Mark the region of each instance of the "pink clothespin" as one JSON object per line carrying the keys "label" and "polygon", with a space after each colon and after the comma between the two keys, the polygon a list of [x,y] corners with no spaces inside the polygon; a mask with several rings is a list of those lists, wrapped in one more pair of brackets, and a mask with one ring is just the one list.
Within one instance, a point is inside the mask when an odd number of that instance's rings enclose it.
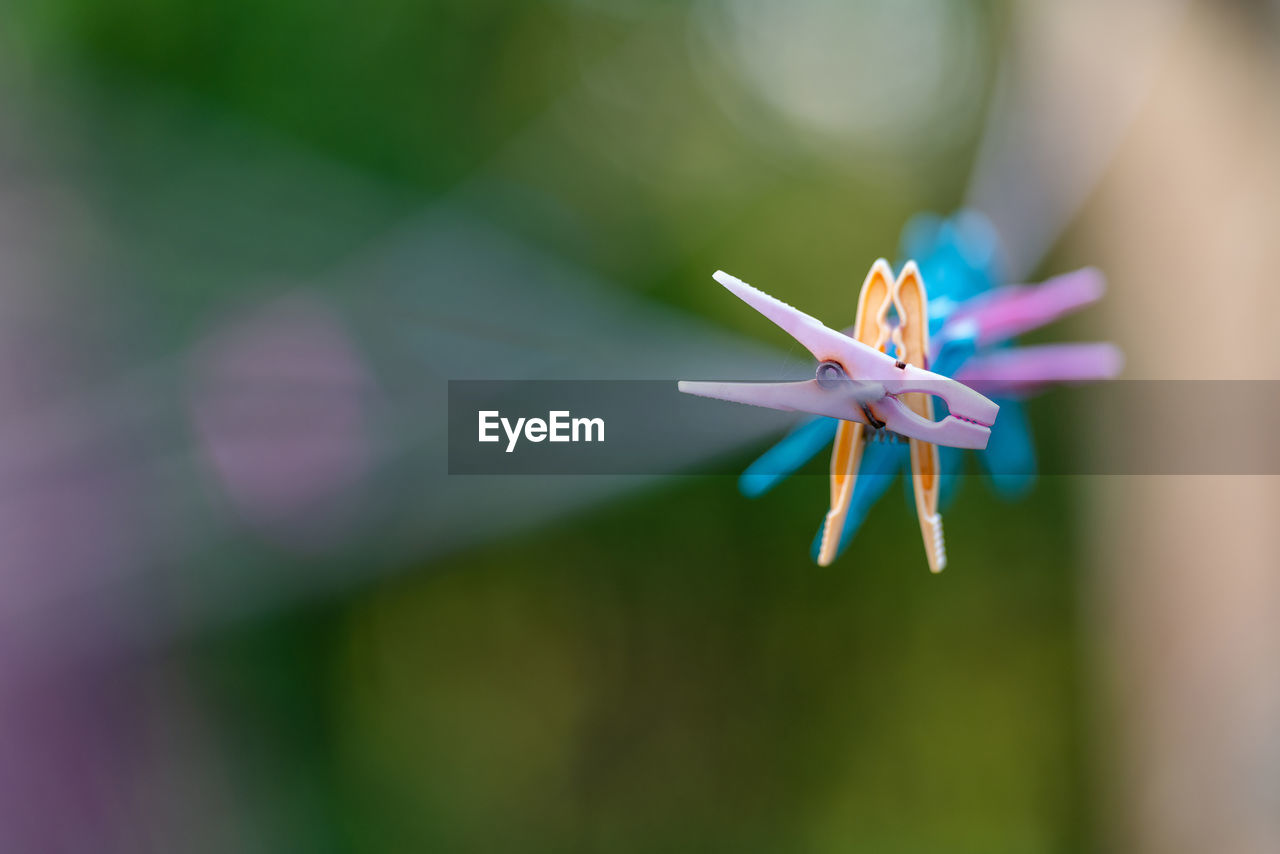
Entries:
{"label": "pink clothespin", "polygon": [[[968,360],[955,376],[957,380],[995,394],[1022,394],[1055,384],[1092,382],[1113,378],[1119,371],[1124,359],[1118,348],[1108,343],[1066,343],[990,350]],[[981,347],[1002,343],[1060,318],[1100,299],[1105,290],[1105,281],[1100,270],[1085,268],[1052,278],[1038,285],[1007,286],[968,301],[959,307],[948,321],[949,325],[971,324],[976,331],[976,344]]]}
{"label": "pink clothespin", "polygon": [[1115,378],[1123,364],[1123,355],[1115,345],[1103,342],[1086,342],[1040,345],[999,350],[972,358],[957,373],[956,379],[997,395],[1024,394],[1052,385],[1095,382]]}
{"label": "pink clothespin", "polygon": [[[820,321],[719,270],[713,277],[723,286],[794,337],[819,361],[815,379],[800,382],[756,383],[679,381],[681,392],[781,410],[800,411],[883,428],[906,437],[959,448],[984,449],[999,408],[995,403],[962,383],[931,372],[825,326]],[[936,422],[910,407],[905,396],[914,393],[937,396],[945,402],[950,414]]]}
{"label": "pink clothespin", "polygon": [[957,307],[947,322],[953,324],[971,322],[977,330],[976,343],[981,348],[1005,341],[1050,323],[1099,300],[1105,291],[1105,280],[1100,271],[1094,268],[1083,268],[1075,271],[1057,276],[1037,285],[1012,285],[999,288],[966,301]]}

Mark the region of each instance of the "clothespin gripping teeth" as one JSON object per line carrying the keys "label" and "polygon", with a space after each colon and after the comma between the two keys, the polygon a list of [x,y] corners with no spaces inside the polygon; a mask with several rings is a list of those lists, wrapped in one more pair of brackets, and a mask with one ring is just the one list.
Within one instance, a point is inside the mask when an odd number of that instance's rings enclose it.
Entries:
{"label": "clothespin gripping teeth", "polygon": [[[824,520],[817,562],[821,566],[829,566],[838,554],[841,537],[856,483],[856,475],[867,439],[867,428],[863,423],[841,420],[833,444],[830,468],[830,508]],[[892,301],[892,271],[887,261],[881,258],[872,266],[860,290],[854,327],[846,332],[850,337],[883,352],[891,335],[887,317]]]}
{"label": "clothespin gripping teeth", "polygon": [[[932,572],[940,572],[947,564],[941,516],[938,510],[940,465],[938,446],[916,438],[910,438],[910,451],[913,491],[928,563]],[[908,261],[894,284],[893,296],[900,323],[894,331],[894,341],[901,361],[926,368],[929,340],[927,308],[928,298],[923,280],[914,261]],[[929,394],[913,393],[903,396],[904,403],[923,418],[933,420],[933,400]]]}

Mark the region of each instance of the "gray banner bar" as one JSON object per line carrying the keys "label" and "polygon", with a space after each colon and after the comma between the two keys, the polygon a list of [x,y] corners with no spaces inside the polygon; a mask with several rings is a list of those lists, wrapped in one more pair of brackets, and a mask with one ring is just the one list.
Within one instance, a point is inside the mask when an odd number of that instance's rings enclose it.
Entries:
{"label": "gray banner bar", "polygon": [[[449,381],[448,465],[450,475],[503,474],[738,474],[753,447],[762,451],[768,444],[746,445],[750,437],[783,432],[807,420],[807,416],[688,395],[678,392],[675,381],[493,381]],[[1076,388],[1056,389],[1027,404],[1059,439],[1035,464],[1041,475],[1280,475],[1280,381],[1187,381],[1114,381]],[[988,459],[985,465],[996,473],[1021,474],[1028,464]],[[995,430],[1014,426],[997,418]],[[811,470],[825,474],[825,464]]]}

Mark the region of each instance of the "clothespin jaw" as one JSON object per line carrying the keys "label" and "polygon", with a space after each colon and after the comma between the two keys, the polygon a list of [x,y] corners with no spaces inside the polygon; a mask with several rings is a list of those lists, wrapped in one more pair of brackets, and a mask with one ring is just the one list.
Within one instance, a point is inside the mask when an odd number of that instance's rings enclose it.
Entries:
{"label": "clothespin jaw", "polygon": [[[851,507],[858,472],[866,440],[866,427],[861,423],[840,420],[833,443],[830,467],[830,503],[819,538],[816,560],[820,566],[829,566],[839,553],[845,522]],[[848,332],[849,337],[882,353],[888,345],[891,333],[887,315],[893,299],[893,273],[886,260],[880,258],[873,265],[860,289],[855,324]]]}
{"label": "clothespin jaw", "polygon": [[[791,335],[820,362],[814,380],[784,383],[679,382],[681,392],[783,410],[801,411],[866,424],[878,429],[885,427],[898,434],[948,446],[977,449],[985,447],[999,407],[978,392],[958,382],[894,358],[869,345],[830,328],[814,318],[723,272],[714,274],[718,282]],[[937,395],[947,403],[948,417],[936,422],[923,417],[904,403],[900,396],[912,393]]]}
{"label": "clothespin jaw", "polygon": [[[945,543],[939,510],[940,466],[938,445],[912,438],[909,442],[913,489],[918,517],[930,570],[936,574],[946,567]],[[900,323],[894,334],[900,359],[911,364],[925,365],[929,348],[928,299],[924,282],[914,261],[908,261],[895,284],[893,292]],[[933,400],[927,395],[913,395],[904,402],[924,419],[933,420]]]}

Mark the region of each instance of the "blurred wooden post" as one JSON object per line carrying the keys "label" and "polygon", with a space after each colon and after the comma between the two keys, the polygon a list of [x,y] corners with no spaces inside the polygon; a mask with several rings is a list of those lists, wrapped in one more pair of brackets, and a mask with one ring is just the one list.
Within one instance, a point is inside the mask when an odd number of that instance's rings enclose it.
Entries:
{"label": "blurred wooden post", "polygon": [[[1139,854],[1275,854],[1280,848],[1280,477],[1155,477],[1090,479],[1082,485],[1096,537],[1091,585],[1096,659],[1103,679],[1101,785],[1108,801],[1108,849]],[[1176,35],[1130,134],[1076,230],[1072,258],[1087,258],[1107,271],[1112,287],[1104,307],[1110,334],[1128,352],[1127,378],[1280,378],[1280,74],[1273,43],[1226,15],[1234,9],[1198,5]],[[1199,432],[1182,423],[1149,425],[1177,436]]]}

